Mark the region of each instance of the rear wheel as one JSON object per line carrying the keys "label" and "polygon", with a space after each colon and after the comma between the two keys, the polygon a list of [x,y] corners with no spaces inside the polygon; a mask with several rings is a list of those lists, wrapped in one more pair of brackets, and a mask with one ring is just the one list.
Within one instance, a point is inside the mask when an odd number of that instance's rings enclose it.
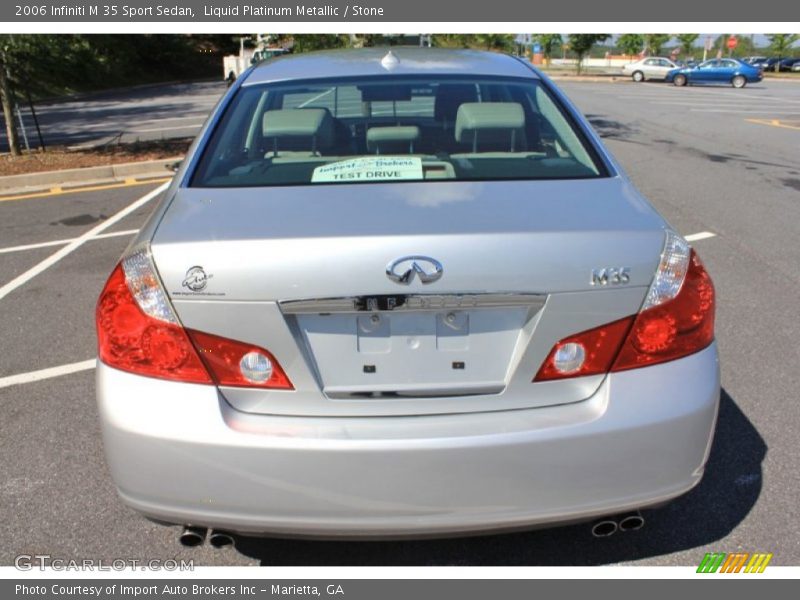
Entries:
{"label": "rear wheel", "polygon": [[632,77],[633,81],[638,82],[642,82],[644,79],[644,74],[640,71],[635,71],[632,75]]}
{"label": "rear wheel", "polygon": [[731,83],[734,88],[741,88],[745,87],[746,83],[746,79],[743,75],[738,75],[733,77]]}
{"label": "rear wheel", "polygon": [[673,82],[675,86],[681,87],[686,85],[687,81],[687,79],[685,75],[679,74],[674,77]]}

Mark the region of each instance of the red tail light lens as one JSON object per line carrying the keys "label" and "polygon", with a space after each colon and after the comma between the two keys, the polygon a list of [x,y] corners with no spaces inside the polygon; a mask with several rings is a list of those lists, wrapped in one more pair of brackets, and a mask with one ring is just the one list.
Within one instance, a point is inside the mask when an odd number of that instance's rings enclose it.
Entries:
{"label": "red tail light lens", "polygon": [[[96,309],[96,323],[98,335],[98,357],[107,365],[128,372],[163,379],[192,383],[291,390],[293,386],[275,358],[266,350],[252,345],[202,332],[184,329],[177,320],[145,253],[140,252],[128,257],[114,269],[101,294]],[[131,272],[126,278],[126,268]]]}
{"label": "red tail light lens", "polygon": [[101,361],[117,369],[148,376],[194,383],[212,384],[211,379],[185,332],[181,326],[154,318],[145,314],[138,305],[127,284],[121,263],[114,269],[98,301],[96,312],[96,321],[98,336],[98,354]]}
{"label": "red tail light lens", "polygon": [[696,253],[692,250],[688,270],[680,291],[674,299],[639,313],[611,371],[620,371],[674,360],[702,350],[711,344],[714,338],[715,294],[712,281]]}
{"label": "red tail light lens", "polygon": [[[255,387],[290,390],[294,388],[288,378],[274,357],[267,351],[259,347],[193,330],[186,330],[198,350],[201,358],[218,385],[242,387]],[[246,371],[242,367],[242,359],[249,354],[256,354],[261,356],[269,366],[268,376],[262,382],[245,376]]]}
{"label": "red tail light lens", "polygon": [[[540,368],[535,378],[535,382],[620,371],[657,364],[681,358],[704,349],[712,343],[714,338],[715,294],[712,281],[695,252],[691,249],[687,271],[679,290],[673,298],[643,311],[636,315],[563,339],[556,344]],[[571,344],[577,344],[583,351],[584,360],[580,367],[569,370],[559,369],[559,352]]]}
{"label": "red tail light lens", "polygon": [[[535,382],[562,379],[581,376],[604,374],[608,372],[635,318],[631,316],[578,334],[559,341],[553,348],[534,379]],[[560,350],[570,344],[575,344],[582,348],[585,357],[581,365],[576,368],[566,371],[559,367],[557,357]]]}

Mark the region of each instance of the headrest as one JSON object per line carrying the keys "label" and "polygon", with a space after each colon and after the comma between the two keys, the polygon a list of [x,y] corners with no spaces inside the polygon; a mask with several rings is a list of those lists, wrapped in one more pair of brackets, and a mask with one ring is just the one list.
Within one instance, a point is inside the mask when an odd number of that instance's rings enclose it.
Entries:
{"label": "headrest", "polygon": [[438,87],[434,103],[434,120],[437,122],[444,122],[452,125],[455,121],[458,108],[461,104],[466,103],[475,102],[479,99],[476,84],[446,83],[442,83]]}
{"label": "headrest", "polygon": [[455,140],[460,143],[470,143],[474,145],[478,142],[495,142],[501,137],[506,140],[511,140],[512,146],[515,135],[520,135],[524,133],[525,117],[522,106],[518,103],[489,102],[481,103],[465,103],[460,105],[456,118],[455,133]]}
{"label": "headrest", "polygon": [[386,126],[384,127],[372,127],[368,129],[366,138],[368,150],[380,152],[413,152],[413,146],[420,136],[420,131],[418,126]]}
{"label": "headrest", "polygon": [[[313,150],[330,146],[333,141],[334,131],[333,120],[328,110],[320,108],[273,110],[265,112],[263,116],[262,127],[263,137],[278,140],[286,138],[294,138],[294,146],[298,142],[297,138],[306,138],[308,148]],[[281,144],[277,144],[280,148]]]}

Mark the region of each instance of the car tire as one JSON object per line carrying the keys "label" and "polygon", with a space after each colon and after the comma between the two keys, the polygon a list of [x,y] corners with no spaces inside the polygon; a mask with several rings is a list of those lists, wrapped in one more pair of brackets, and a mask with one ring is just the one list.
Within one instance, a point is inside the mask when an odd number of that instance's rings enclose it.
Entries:
{"label": "car tire", "polygon": [[686,85],[687,83],[687,79],[685,75],[679,74],[673,78],[673,83],[675,86],[682,87]]}
{"label": "car tire", "polygon": [[632,75],[632,80],[635,82],[640,82],[644,81],[644,74],[640,71],[635,71]]}
{"label": "car tire", "polygon": [[732,78],[731,83],[734,88],[744,88],[747,82],[745,77],[741,75],[737,75]]}

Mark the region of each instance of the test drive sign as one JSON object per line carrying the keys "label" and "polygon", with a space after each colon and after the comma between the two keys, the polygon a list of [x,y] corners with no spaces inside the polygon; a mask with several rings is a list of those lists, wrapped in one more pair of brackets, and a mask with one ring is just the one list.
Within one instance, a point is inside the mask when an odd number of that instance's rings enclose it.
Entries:
{"label": "test drive sign", "polygon": [[734,36],[730,36],[727,41],[727,47],[730,51],[731,50],[735,49],[738,43],[738,39]]}

